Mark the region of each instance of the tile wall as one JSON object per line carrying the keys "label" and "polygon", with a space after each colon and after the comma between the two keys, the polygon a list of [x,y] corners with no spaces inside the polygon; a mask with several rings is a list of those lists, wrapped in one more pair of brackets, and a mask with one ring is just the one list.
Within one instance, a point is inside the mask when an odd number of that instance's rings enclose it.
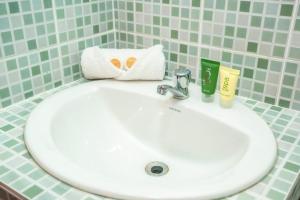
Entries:
{"label": "tile wall", "polygon": [[299,8],[300,0],[161,0],[6,0],[0,2],[0,107],[5,107],[41,92],[81,78],[80,65],[80,52],[86,47],[94,45],[105,47],[132,48],[143,48],[159,43],[164,44],[167,61],[167,76],[172,76],[174,69],[181,66],[191,69],[193,74],[193,80],[199,83],[199,64],[200,57],[218,60],[223,64],[242,70],[237,94],[284,107],[300,110],[300,12]]}
{"label": "tile wall", "polygon": [[96,45],[104,47],[115,47],[115,33],[114,29],[113,0],[0,0],[0,108],[5,107],[44,91],[81,78],[80,61],[80,53],[86,47]]}
{"label": "tile wall", "polygon": [[117,38],[119,47],[147,47],[157,43],[162,43],[165,47],[165,54],[168,59],[167,75],[172,75],[173,69],[182,66],[192,69],[194,81],[199,81],[199,58],[203,57],[221,61],[221,63],[241,70],[241,77],[239,83],[238,94],[268,103],[294,109],[300,110],[300,13],[298,0],[188,0],[118,0],[115,6],[116,25],[118,34]]}

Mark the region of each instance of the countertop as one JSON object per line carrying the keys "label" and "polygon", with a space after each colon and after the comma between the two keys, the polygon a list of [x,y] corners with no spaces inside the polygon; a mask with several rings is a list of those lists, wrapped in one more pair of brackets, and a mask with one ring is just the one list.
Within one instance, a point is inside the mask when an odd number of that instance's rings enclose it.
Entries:
{"label": "countertop", "polygon": [[[25,198],[39,200],[52,200],[56,199],[73,200],[83,200],[110,199],[81,191],[58,180],[41,169],[33,160],[27,150],[23,138],[23,129],[30,112],[44,99],[54,93],[83,82],[83,79],[43,93],[26,100],[10,106],[4,109],[0,110],[0,181],[25,197]],[[291,198],[291,194],[295,191],[296,185],[298,174],[300,170],[300,112],[271,105],[246,98],[238,97],[237,100],[241,102],[254,111],[265,120],[272,130],[278,144],[278,157],[275,165],[272,171],[263,179],[258,183],[242,192],[226,198],[234,200],[255,200],[259,199],[268,200],[285,200],[295,199],[295,197]]]}

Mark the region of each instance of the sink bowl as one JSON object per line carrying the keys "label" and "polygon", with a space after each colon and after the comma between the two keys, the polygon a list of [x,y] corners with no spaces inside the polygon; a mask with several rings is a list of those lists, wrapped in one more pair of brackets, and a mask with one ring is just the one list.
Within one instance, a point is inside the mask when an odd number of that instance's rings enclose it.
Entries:
{"label": "sink bowl", "polygon": [[38,164],[52,175],[73,186],[92,193],[120,199],[153,200],[168,200],[172,199],[181,200],[212,199],[231,195],[252,185],[265,176],[272,167],[276,158],[276,143],[271,131],[265,122],[252,111],[237,101],[232,109],[224,109],[220,107],[217,100],[213,103],[202,103],[200,89],[192,83],[190,87],[190,98],[183,100],[176,100],[169,95],[163,96],[156,93],[156,85],[173,83],[156,81],[148,82],[137,81],[125,82],[106,80],[100,80],[86,83],[67,89],[52,96],[41,103],[31,114],[27,122],[25,132],[25,141],[29,151]]}

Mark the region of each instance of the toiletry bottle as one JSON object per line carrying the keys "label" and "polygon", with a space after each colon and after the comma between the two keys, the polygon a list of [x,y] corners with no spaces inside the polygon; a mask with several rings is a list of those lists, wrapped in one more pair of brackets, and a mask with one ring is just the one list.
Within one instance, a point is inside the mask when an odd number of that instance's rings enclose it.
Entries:
{"label": "toiletry bottle", "polygon": [[214,95],[216,88],[219,70],[220,63],[218,62],[206,59],[201,59],[201,76],[202,96],[202,100],[205,102],[212,102],[214,99]]}
{"label": "toiletry bottle", "polygon": [[238,79],[240,72],[240,70],[229,68],[230,67],[221,66],[220,69],[220,105],[225,108],[229,108],[233,106],[234,99],[235,97],[235,93],[237,85]]}

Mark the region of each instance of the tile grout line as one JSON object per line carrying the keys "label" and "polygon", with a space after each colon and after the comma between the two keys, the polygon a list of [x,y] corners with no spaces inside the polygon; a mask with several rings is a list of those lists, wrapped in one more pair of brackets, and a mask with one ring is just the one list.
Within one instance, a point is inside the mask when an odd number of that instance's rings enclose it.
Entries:
{"label": "tile grout line", "polygon": [[[113,5],[112,6],[113,20],[114,33],[115,41],[114,40],[115,48],[116,48],[118,47],[117,42],[117,30],[116,23],[117,19],[116,21],[115,8],[115,1],[117,5],[118,0],[112,0]],[[116,10],[118,10],[117,8]]]}
{"label": "tile grout line", "polygon": [[[279,85],[279,91],[277,93],[275,104],[278,105],[279,105],[280,96],[282,85],[283,87],[284,73],[286,69],[286,64],[289,59],[288,56],[290,48],[292,35],[293,29],[294,28],[297,16],[297,13],[299,5],[300,0],[296,0],[296,4],[293,11],[292,16],[292,18],[288,34],[288,39],[286,48],[285,53],[283,58],[284,60],[284,64],[283,66],[281,75]],[[288,106],[291,107],[291,105]]]}
{"label": "tile grout line", "polygon": [[200,68],[201,64],[201,60],[200,62],[201,57],[201,53],[199,52],[201,52],[202,40],[201,36],[202,34],[202,26],[204,15],[204,0],[202,0],[200,3],[200,21],[198,31],[198,35],[200,35],[200,37],[198,43],[199,46],[196,48],[198,49],[197,56],[197,60],[196,65],[197,63],[196,70],[196,79],[195,81],[196,85],[199,85],[199,80],[201,84],[201,81],[198,79],[200,79],[199,74],[201,67]]}
{"label": "tile grout line", "polygon": [[59,59],[60,71],[59,69],[60,73],[61,78],[60,76],[60,78],[63,84],[65,83],[63,71],[62,54],[61,48],[60,48],[61,46],[59,37],[58,28],[58,20],[56,14],[56,1],[51,1],[53,2],[53,6],[52,10],[54,18],[55,26],[56,37],[58,42],[57,46],[58,50]]}
{"label": "tile grout line", "polygon": [[136,21],[135,13],[136,11],[136,2],[137,4],[136,0],[133,0],[133,18],[134,22],[133,26],[133,30],[134,43],[134,47],[137,48],[137,38],[135,34],[134,33],[136,33],[136,25],[135,27]]}

